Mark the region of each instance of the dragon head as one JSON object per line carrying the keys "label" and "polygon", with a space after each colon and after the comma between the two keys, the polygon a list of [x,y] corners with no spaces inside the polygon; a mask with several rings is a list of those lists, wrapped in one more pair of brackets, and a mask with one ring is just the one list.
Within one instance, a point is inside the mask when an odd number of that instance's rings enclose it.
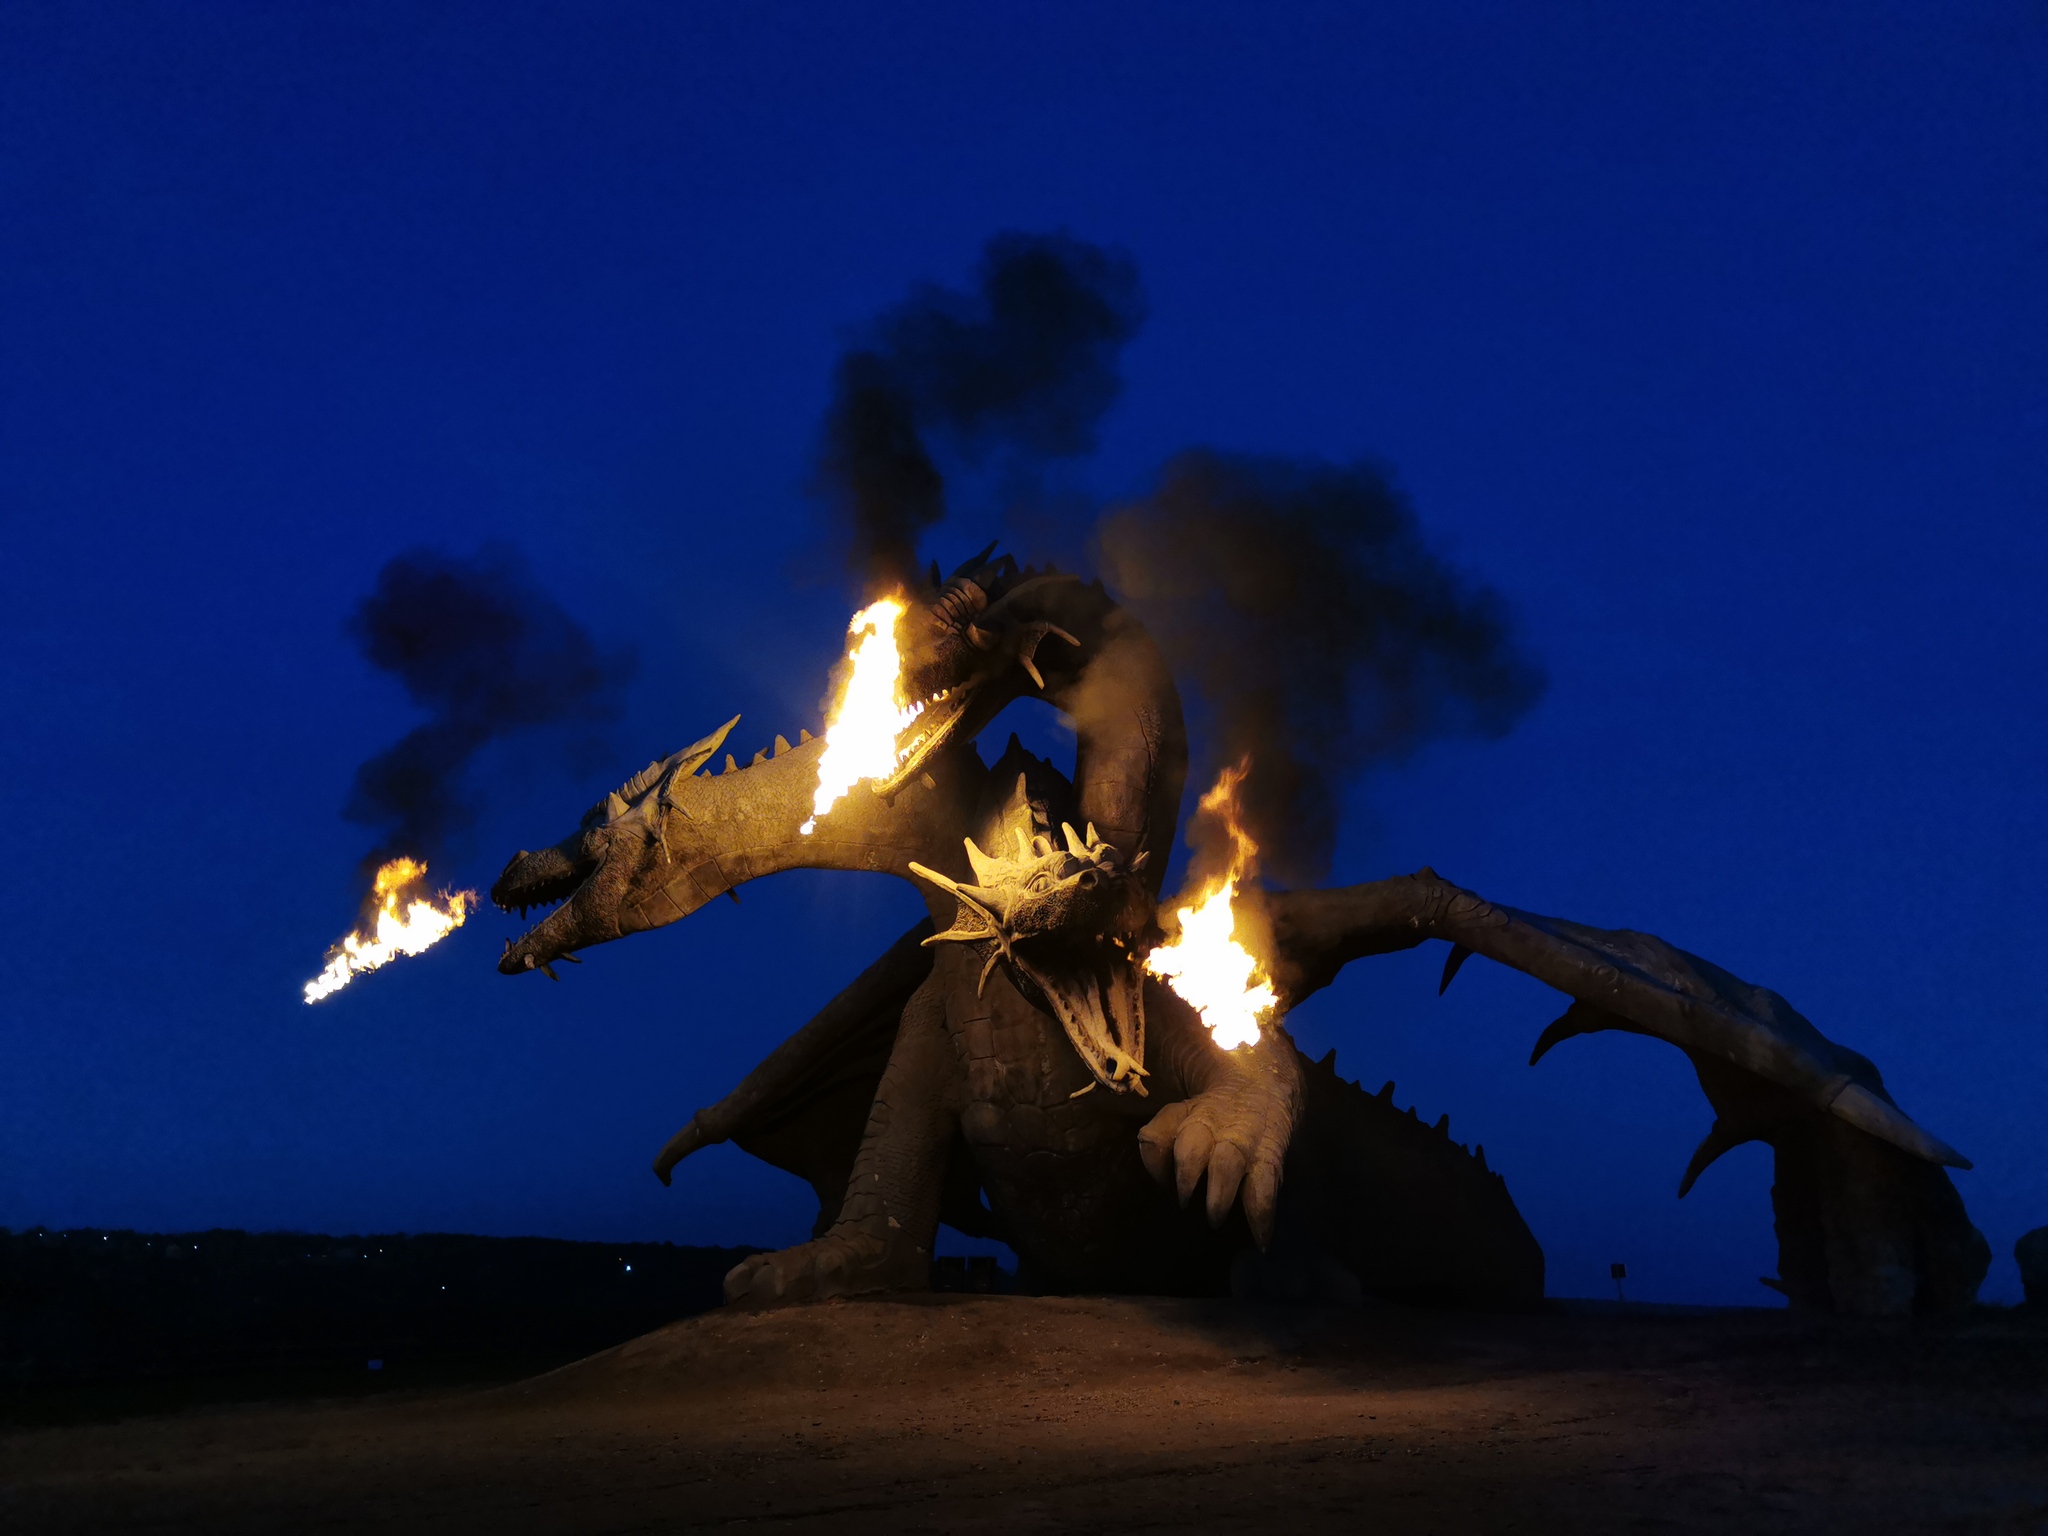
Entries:
{"label": "dragon head", "polygon": [[897,628],[903,695],[919,713],[899,742],[898,762],[889,776],[872,781],[875,794],[892,796],[924,771],[926,764],[950,743],[970,738],[1030,686],[1043,695],[1048,685],[1037,654],[1042,643],[1051,637],[1071,651],[1064,661],[1079,662],[1082,640],[1044,615],[1047,598],[1078,583],[1078,578],[1051,570],[1020,569],[1010,555],[991,560],[993,544],[942,579],[934,564],[929,588],[910,599]]}
{"label": "dragon head", "polygon": [[1014,850],[991,856],[970,837],[963,840],[975,881],[965,884],[914,861],[909,871],[955,898],[959,907],[953,926],[925,942],[965,944],[983,953],[980,986],[1001,961],[1026,997],[1048,1008],[1060,1021],[1071,1043],[1100,1086],[1144,1096],[1144,1019],[1139,958],[1156,934],[1153,901],[1137,874],[1147,855],[1126,863],[1113,846],[1099,840],[1092,825],[1082,834],[1062,823],[1062,841],[1007,825]]}
{"label": "dragon head", "polygon": [[727,753],[724,773],[699,772],[721,748],[737,717],[706,737],[647,767],[594,805],[573,834],[550,848],[516,853],[491,889],[492,900],[504,910],[560,905],[525,935],[509,943],[498,965],[506,975],[541,969],[577,950],[677,921],[748,880],[799,867],[907,873],[908,860],[943,849],[967,822],[954,808],[963,799],[962,775],[969,770],[956,753],[930,758],[918,779],[890,798],[862,792],[843,801],[806,836],[799,828],[811,815],[823,742],[805,735],[795,747],[779,736],[744,766]]}

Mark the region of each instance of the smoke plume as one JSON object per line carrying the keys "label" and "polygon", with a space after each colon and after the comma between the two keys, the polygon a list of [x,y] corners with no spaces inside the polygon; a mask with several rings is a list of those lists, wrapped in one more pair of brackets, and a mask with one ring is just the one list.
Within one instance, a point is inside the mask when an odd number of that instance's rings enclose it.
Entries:
{"label": "smoke plume", "polygon": [[1135,269],[1122,255],[1065,236],[1035,236],[1011,232],[987,242],[971,293],[926,285],[879,318],[838,365],[819,456],[818,489],[847,528],[850,561],[870,589],[915,583],[917,537],[946,513],[944,478],[933,455],[934,442],[971,465],[999,457],[1010,472],[1025,475],[1039,462],[1092,452],[1097,424],[1120,390],[1119,353],[1143,322],[1144,308]]}
{"label": "smoke plume", "polygon": [[1456,733],[1503,735],[1542,693],[1543,673],[1516,641],[1499,594],[1466,581],[1427,545],[1409,504],[1380,471],[1366,464],[1341,467],[1196,450],[1172,460],[1150,498],[1109,512],[1097,527],[1098,556],[1105,578],[1156,637],[1179,679],[1194,686],[1209,723],[1211,768],[1248,758],[1252,767],[1241,791],[1245,825],[1260,845],[1263,869],[1285,884],[1313,884],[1328,872],[1343,785],[1366,768],[1402,758],[1433,738]]}
{"label": "smoke plume", "polygon": [[510,733],[549,724],[597,724],[616,715],[622,687],[636,666],[630,651],[604,653],[581,625],[535,584],[515,550],[491,546],[470,562],[432,550],[412,550],[390,560],[350,621],[350,632],[371,664],[394,675],[431,718],[359,768],[344,814],[351,821],[376,829],[379,843],[369,863],[400,855],[426,858],[442,851],[449,835],[473,819],[465,782],[468,763],[486,743]]}

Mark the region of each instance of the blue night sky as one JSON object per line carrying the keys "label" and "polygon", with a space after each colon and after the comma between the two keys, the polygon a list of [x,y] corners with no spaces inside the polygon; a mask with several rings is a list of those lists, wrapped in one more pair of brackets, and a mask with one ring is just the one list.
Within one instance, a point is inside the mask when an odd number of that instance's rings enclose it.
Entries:
{"label": "blue night sky", "polygon": [[[1082,487],[1113,503],[1189,444],[1389,464],[1439,549],[1505,596],[1551,687],[1508,738],[1443,742],[1355,787],[1332,877],[1348,883],[1429,865],[1498,901],[1596,924],[1647,929],[1785,994],[1830,1035],[1874,1058],[1906,1111],[1977,1161],[1956,1183],[1997,1255],[1985,1296],[2017,1300],[2013,1238],[2048,1219],[2044,909],[2048,891],[2048,13],[2031,0],[1943,5],[186,5],[13,3],[0,12],[0,787],[12,853],[0,922],[0,1224],[430,1230],[781,1244],[808,1233],[808,1189],[726,1147],[691,1160],[664,1191],[649,1158],[918,914],[916,895],[883,877],[784,875],[661,933],[596,950],[558,986],[493,970],[515,920],[488,910],[440,948],[308,1009],[298,989],[353,914],[366,832],[340,818],[355,767],[421,718],[347,635],[347,619],[394,553],[510,544],[603,645],[636,647],[640,669],[602,751],[531,733],[478,761],[478,819],[435,875],[486,887],[512,850],[553,841],[625,774],[742,711],[741,751],[813,728],[850,599],[805,489],[832,365],[853,327],[924,280],[962,283],[992,232],[1064,230],[1131,255],[1150,307]],[[1573,1041],[1530,1070],[1528,1048],[1562,1002],[1526,977],[1477,963],[1438,1001],[1434,947],[1359,965],[1292,1019],[1303,1047],[1485,1145],[1547,1253],[1553,1294],[1598,1294],[1621,1259],[1642,1299],[1772,1302],[1768,1150],[1748,1146],[1672,1197],[1710,1113],[1678,1051],[1629,1035]],[[925,545],[949,567],[1001,529],[966,504]]]}

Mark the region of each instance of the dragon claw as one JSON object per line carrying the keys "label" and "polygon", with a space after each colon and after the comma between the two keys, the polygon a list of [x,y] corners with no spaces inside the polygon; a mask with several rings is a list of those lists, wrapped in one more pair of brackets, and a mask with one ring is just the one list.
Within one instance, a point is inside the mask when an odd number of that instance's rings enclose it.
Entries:
{"label": "dragon claw", "polygon": [[1198,1184],[1208,1181],[1204,1210],[1211,1226],[1222,1226],[1234,1205],[1241,1203],[1255,1243],[1263,1250],[1272,1240],[1286,1153],[1300,1108],[1300,1080],[1286,1066],[1233,1064],[1234,1071],[1192,1097],[1163,1107],[1139,1133],[1137,1146],[1146,1168],[1154,1179],[1173,1188],[1181,1207],[1188,1207]]}

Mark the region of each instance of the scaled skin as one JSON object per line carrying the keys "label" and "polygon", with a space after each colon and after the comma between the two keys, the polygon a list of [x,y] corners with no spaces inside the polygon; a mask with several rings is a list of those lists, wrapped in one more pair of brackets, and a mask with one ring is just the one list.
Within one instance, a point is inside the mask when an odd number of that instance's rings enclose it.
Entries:
{"label": "scaled skin", "polygon": [[[746,880],[792,867],[886,870],[918,884],[931,916],[718,1105],[699,1112],[656,1161],[663,1180],[689,1151],[725,1137],[811,1180],[821,1197],[820,1234],[809,1244],[748,1260],[727,1279],[731,1299],[758,1303],[926,1285],[937,1222],[1007,1239],[1044,1288],[1395,1297],[1508,1305],[1541,1297],[1543,1260],[1497,1176],[1435,1129],[1301,1058],[1278,1027],[1246,1051],[1222,1052],[1174,995],[1137,973],[1186,772],[1178,694],[1151,641],[1096,588],[983,560],[921,596],[903,622],[912,696],[930,700],[890,781],[853,791],[804,838],[821,743],[786,744],[707,776],[729,726],[634,777],[556,848],[514,857],[492,894],[503,907],[567,902],[505,952],[502,971],[546,970],[572,951],[675,921]],[[1829,1041],[1780,999],[1646,935],[1606,932],[1499,908],[1426,872],[1347,890],[1272,893],[1261,912],[1285,1012],[1355,959],[1442,937],[1454,944],[1445,984],[1470,952],[1521,968],[1578,999],[1539,1044],[1606,1027],[1654,1034],[1686,1049],[1720,1118],[1681,1188],[1726,1145],[1763,1138],[1777,1149],[1781,1287],[1797,1307],[1873,1315],[1953,1310],[1973,1299],[1989,1256],[1939,1163],[1968,1164],[1897,1110],[1869,1062]],[[983,725],[1017,696],[1040,697],[1076,722],[1074,783],[1015,744],[991,771],[971,745]]]}

